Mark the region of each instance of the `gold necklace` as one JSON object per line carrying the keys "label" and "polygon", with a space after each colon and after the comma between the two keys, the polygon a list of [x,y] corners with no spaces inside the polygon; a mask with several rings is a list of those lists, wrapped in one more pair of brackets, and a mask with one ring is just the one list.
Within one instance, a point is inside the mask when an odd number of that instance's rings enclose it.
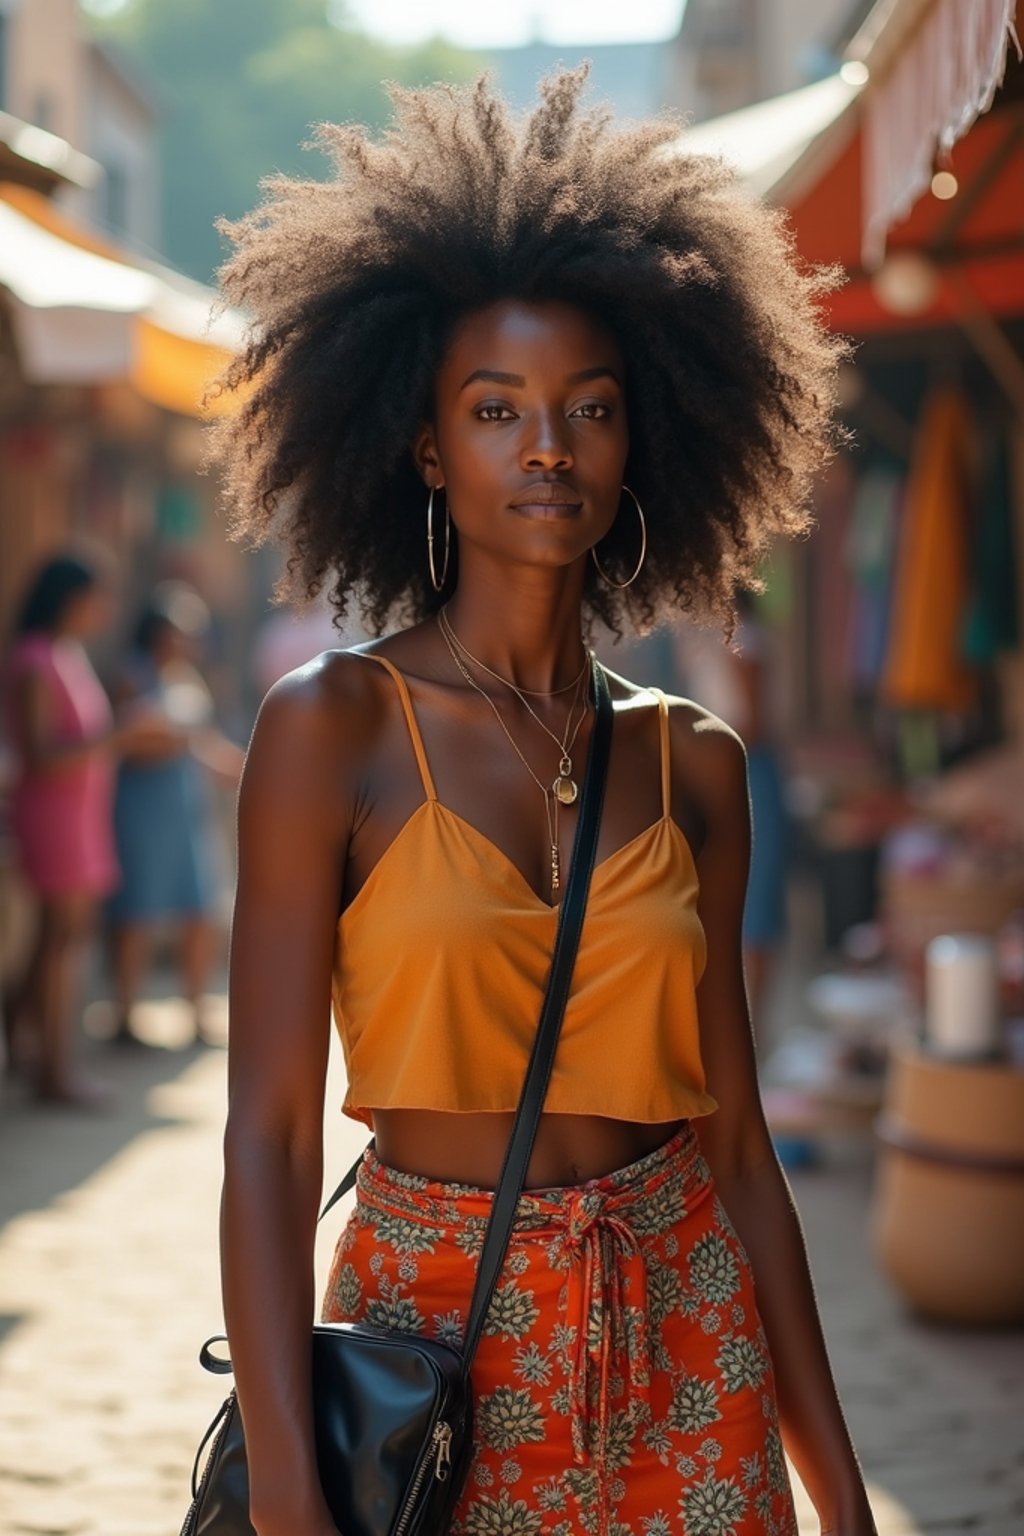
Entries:
{"label": "gold necklace", "polygon": [[[559,689],[547,694],[524,690],[486,665],[471,653],[453,630],[444,605],[438,612],[438,623],[451,651],[455,647],[469,660],[486,673],[512,690],[537,723],[558,747],[560,753],[558,774],[550,787],[557,801],[566,805],[574,804],[578,796],[578,786],[572,776],[573,766],[571,752],[586,713],[586,701],[570,740],[570,725],[578,700],[578,693],[571,704],[565,732],[561,739],[549,728],[532,707],[527,696],[528,691],[534,697],[550,697],[569,690]],[[590,655],[586,654],[582,669],[569,687],[578,690],[590,663]]]}
{"label": "gold necklace", "polygon": [[449,636],[458,648],[479,668],[495,679],[504,683],[521,695],[527,695],[531,697],[551,698],[577,689],[590,661],[590,654],[584,647],[584,661],[580,673],[568,684],[556,689],[546,691],[524,689],[490,668],[470,652],[456,633],[447,614],[447,602],[438,610],[438,619],[446,628]]}
{"label": "gold necklace", "polygon": [[[495,702],[470,674],[443,624],[438,626],[453,661],[468,685],[481,695],[492,710],[498,723],[516,754],[542,793],[544,801],[551,861],[551,893],[553,899],[560,891],[560,852],[558,830],[559,799],[551,788],[546,787],[534,771],[512,735]],[[573,741],[586,714],[586,700],[584,699],[583,712],[573,735]],[[570,719],[576,705],[575,699],[570,710]]]}

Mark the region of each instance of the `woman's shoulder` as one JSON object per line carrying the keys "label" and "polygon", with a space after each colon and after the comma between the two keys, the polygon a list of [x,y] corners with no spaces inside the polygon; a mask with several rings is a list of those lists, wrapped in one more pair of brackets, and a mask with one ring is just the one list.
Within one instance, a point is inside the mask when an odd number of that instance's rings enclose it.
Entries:
{"label": "woman's shoulder", "polygon": [[691,698],[633,682],[605,668],[619,717],[660,709],[662,699],[668,709],[670,757],[673,774],[706,809],[718,798],[735,806],[737,794],[745,795],[746,765],[745,747],[738,733],[722,718]]}
{"label": "woman's shoulder", "polygon": [[274,682],[262,701],[249,745],[242,782],[242,810],[252,810],[256,826],[264,815],[296,829],[295,836],[304,838],[307,829],[347,826],[355,814],[385,715],[386,704],[380,684],[389,682],[382,670],[355,653],[332,649],[319,654]]}
{"label": "woman's shoulder", "polygon": [[724,757],[744,750],[741,738],[722,718],[692,698],[632,681],[605,668],[618,709],[626,711],[660,708],[662,699],[667,707],[673,750],[701,753],[706,758]]}
{"label": "woman's shoulder", "polygon": [[371,664],[372,647],[325,650],[286,674],[271,686],[261,703],[255,735],[281,737],[301,751],[304,745],[319,751],[327,741],[350,750],[369,737],[378,723],[386,701],[384,691],[390,682],[383,667]]}
{"label": "woman's shoulder", "polygon": [[677,738],[682,748],[688,746],[707,757],[717,756],[725,758],[745,751],[740,734],[720,716],[702,704],[683,695],[665,694],[674,742]]}
{"label": "woman's shoulder", "polygon": [[738,732],[718,715],[692,699],[675,695],[665,695],[668,706],[673,768],[683,776],[689,792],[698,802],[705,816],[718,809],[731,814],[747,805],[747,772],[746,749]]}

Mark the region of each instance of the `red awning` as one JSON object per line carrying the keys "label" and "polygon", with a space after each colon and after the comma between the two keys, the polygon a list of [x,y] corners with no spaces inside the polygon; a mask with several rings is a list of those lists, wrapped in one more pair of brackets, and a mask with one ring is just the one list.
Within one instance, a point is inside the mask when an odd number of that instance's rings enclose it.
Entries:
{"label": "red awning", "polygon": [[801,255],[813,263],[841,263],[849,275],[848,283],[829,299],[830,320],[838,330],[855,334],[953,322],[973,303],[1000,317],[1024,314],[1024,102],[1014,102],[979,119],[951,152],[947,164],[957,183],[956,195],[944,202],[928,191],[917,200],[908,216],[889,231],[886,261],[876,274],[867,273],[862,262],[864,129],[862,125],[831,163],[818,169],[817,178],[792,200],[787,199]]}
{"label": "red awning", "polygon": [[883,260],[889,227],[906,216],[930,184],[937,159],[943,160],[981,114],[987,111],[1003,78],[1017,0],[886,0],[874,7],[850,45],[847,57],[867,70],[870,82],[862,100],[864,126],[862,255],[865,265],[875,267]]}
{"label": "red awning", "polygon": [[[800,254],[814,264],[839,264],[849,280],[829,301],[830,318],[837,330],[857,334],[945,324],[985,313],[991,317],[1024,316],[1024,68],[1013,54],[1004,88],[985,112],[1004,70],[1013,0],[980,0],[950,5],[946,0],[879,0],[854,40],[843,72],[819,83],[684,130],[675,148],[721,155],[735,166],[751,192],[790,210]],[[930,188],[937,153],[946,174],[943,201]],[[884,243],[885,261],[864,261],[865,235],[877,258]],[[888,153],[893,165],[883,178],[878,167]],[[1015,0],[1018,24],[1024,11],[1024,0]]]}

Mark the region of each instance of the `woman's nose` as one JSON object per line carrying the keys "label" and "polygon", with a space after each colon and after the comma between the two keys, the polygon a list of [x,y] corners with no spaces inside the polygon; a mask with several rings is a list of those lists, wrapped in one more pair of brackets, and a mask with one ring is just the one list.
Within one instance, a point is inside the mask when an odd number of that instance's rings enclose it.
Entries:
{"label": "woman's nose", "polygon": [[522,459],[524,468],[541,470],[564,469],[571,467],[573,459],[566,435],[564,422],[547,416],[538,416],[523,446]]}

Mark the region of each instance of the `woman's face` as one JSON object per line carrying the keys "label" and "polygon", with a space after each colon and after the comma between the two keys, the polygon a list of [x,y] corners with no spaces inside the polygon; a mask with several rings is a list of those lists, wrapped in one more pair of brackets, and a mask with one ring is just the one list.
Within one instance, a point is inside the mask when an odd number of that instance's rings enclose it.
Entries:
{"label": "woman's face", "polygon": [[68,601],[57,627],[61,633],[83,640],[94,638],[109,628],[115,616],[115,605],[112,591],[102,579],[97,578],[89,585],[73,595]]}
{"label": "woman's face", "polygon": [[509,563],[561,567],[582,558],[609,530],[617,513],[629,444],[622,354],[609,332],[585,312],[563,302],[531,303],[507,300],[469,314],[458,325],[435,382],[435,421],[422,429],[413,450],[426,484],[445,490],[451,515],[458,529],[463,565],[475,547]]}

